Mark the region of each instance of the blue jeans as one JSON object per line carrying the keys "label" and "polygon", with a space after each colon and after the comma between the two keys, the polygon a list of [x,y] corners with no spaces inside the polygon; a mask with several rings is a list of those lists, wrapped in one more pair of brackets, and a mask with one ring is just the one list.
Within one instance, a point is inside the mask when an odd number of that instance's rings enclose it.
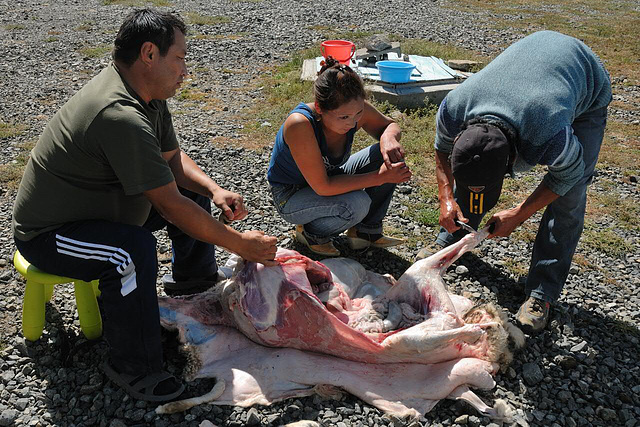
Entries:
{"label": "blue jeans", "polygon": [[[575,135],[582,145],[585,168],[583,176],[567,193],[547,206],[540,223],[533,249],[529,272],[525,286],[525,294],[552,303],[559,298],[567,278],[573,256],[583,229],[586,204],[586,187],[591,183],[603,139],[607,118],[607,106],[598,110],[583,114],[574,120],[572,127]],[[436,242],[444,246],[459,240],[465,233],[461,229],[452,234],[441,228]],[[483,215],[472,215],[467,212],[463,212],[472,227],[477,228]]]}
{"label": "blue jeans", "polygon": [[[349,228],[355,226],[357,230],[365,233],[378,234],[382,233],[382,221],[388,209],[396,185],[390,183],[333,196],[319,196],[309,185],[289,185],[272,183],[271,188],[273,200],[277,210],[284,220],[293,224],[303,224],[305,231],[316,243],[321,244],[328,242],[332,237],[338,235]],[[329,172],[330,176],[345,174],[359,174],[377,171],[383,163],[382,155],[378,143],[361,150],[350,157],[344,165]]]}

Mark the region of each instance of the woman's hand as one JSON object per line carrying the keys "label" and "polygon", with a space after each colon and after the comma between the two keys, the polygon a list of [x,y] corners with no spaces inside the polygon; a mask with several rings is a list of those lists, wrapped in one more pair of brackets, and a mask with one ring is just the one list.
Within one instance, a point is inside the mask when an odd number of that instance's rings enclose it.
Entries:
{"label": "woman's hand", "polygon": [[383,163],[380,167],[378,172],[378,176],[383,180],[381,184],[388,183],[392,183],[396,184],[405,182],[410,179],[412,174],[409,168],[405,162],[395,162],[397,163],[392,163],[390,168],[387,167],[386,163]]}
{"label": "woman's hand", "polygon": [[[393,163],[403,162],[405,154],[404,149],[395,136],[395,133],[385,131],[380,139],[380,145],[382,157],[384,162],[388,168],[391,168]],[[394,123],[390,126],[394,128],[398,126]],[[390,131],[395,130],[393,129],[387,129]],[[399,136],[399,128],[397,132]]]}

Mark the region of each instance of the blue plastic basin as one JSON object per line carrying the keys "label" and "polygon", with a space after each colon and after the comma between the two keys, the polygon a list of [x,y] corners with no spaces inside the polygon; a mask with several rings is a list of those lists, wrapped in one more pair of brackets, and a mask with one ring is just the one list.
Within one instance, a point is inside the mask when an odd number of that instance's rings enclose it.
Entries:
{"label": "blue plastic basin", "polygon": [[415,65],[404,61],[385,60],[383,61],[378,61],[376,65],[379,71],[380,77],[382,81],[390,83],[404,83],[409,82],[412,71],[417,67]]}

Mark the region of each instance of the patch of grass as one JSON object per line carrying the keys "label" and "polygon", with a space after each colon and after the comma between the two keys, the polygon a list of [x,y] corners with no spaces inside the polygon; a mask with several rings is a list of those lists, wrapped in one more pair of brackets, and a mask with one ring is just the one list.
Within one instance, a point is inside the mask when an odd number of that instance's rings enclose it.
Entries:
{"label": "patch of grass", "polygon": [[325,25],[314,25],[307,27],[310,29],[324,32],[331,31],[336,27]]}
{"label": "patch of grass", "polygon": [[624,227],[628,229],[640,229],[640,206],[636,199],[626,198],[622,198],[614,192],[593,192],[589,192],[587,211],[587,218],[594,219],[601,219],[604,217],[616,218],[614,220],[616,227]]}
{"label": "patch of grass", "polygon": [[29,141],[19,145],[20,153],[15,160],[4,164],[0,164],[0,184],[5,187],[12,189],[17,189],[21,179],[32,148],[35,146],[35,141]]}
{"label": "patch of grass", "polygon": [[414,198],[414,202],[409,206],[407,206],[406,214],[415,221],[428,226],[439,226],[439,206],[437,194],[437,188],[433,186],[424,186],[419,188],[419,194]]}
{"label": "patch of grass", "polygon": [[4,187],[12,189],[17,189],[19,185],[22,175],[24,171],[24,166],[19,165],[15,163],[8,163],[4,164],[0,164],[0,184]]}
{"label": "patch of grass", "polygon": [[26,128],[26,126],[19,124],[15,124],[5,123],[0,121],[0,140],[2,139],[9,138],[20,135]]}
{"label": "patch of grass", "polygon": [[7,24],[5,27],[6,31],[22,30],[26,28],[26,26],[22,24]]}
{"label": "patch of grass", "polygon": [[622,237],[618,235],[612,227],[605,228],[601,225],[595,224],[588,217],[585,221],[585,225],[581,240],[581,244],[593,250],[599,251],[613,258],[621,258],[635,249],[633,245]]}
{"label": "patch of grass", "polygon": [[186,15],[188,23],[191,25],[201,26],[202,25],[216,25],[231,22],[231,18],[225,16],[215,15],[217,16],[204,15],[194,12],[188,12]]}
{"label": "patch of grass", "polygon": [[53,36],[50,36],[43,40],[47,43],[49,43],[54,42],[59,40],[58,38]]}
{"label": "patch of grass", "polygon": [[504,266],[509,273],[514,277],[525,277],[528,273],[529,265],[527,262],[517,261],[511,258],[507,258],[504,262],[503,266]]}
{"label": "patch of grass", "polygon": [[97,46],[86,46],[79,49],[78,52],[83,55],[90,58],[98,58],[103,56],[111,51],[111,46],[105,44]]}
{"label": "patch of grass", "polygon": [[209,34],[199,33],[192,36],[196,39],[203,40],[240,40],[250,34],[246,32],[240,32],[233,34]]}
{"label": "patch of grass", "polygon": [[103,5],[119,5],[132,7],[137,6],[145,6],[149,4],[157,7],[166,6],[170,6],[171,2],[168,0],[103,0]]}
{"label": "patch of grass", "polygon": [[91,22],[85,22],[81,24],[74,28],[74,30],[79,31],[89,31],[92,29],[93,23]]}
{"label": "patch of grass", "polygon": [[623,123],[610,119],[607,124],[605,135],[598,162],[607,164],[621,168],[626,175],[636,175],[640,173],[640,125],[631,123]]}
{"label": "patch of grass", "polygon": [[175,97],[178,101],[184,102],[188,105],[197,105],[204,110],[209,110],[218,109],[221,104],[220,100],[216,98],[210,93],[204,92],[198,90],[193,87],[186,87],[181,90]]}
{"label": "patch of grass", "polygon": [[207,95],[206,93],[190,88],[183,88],[180,92],[175,98],[181,101],[201,101],[206,99]]}

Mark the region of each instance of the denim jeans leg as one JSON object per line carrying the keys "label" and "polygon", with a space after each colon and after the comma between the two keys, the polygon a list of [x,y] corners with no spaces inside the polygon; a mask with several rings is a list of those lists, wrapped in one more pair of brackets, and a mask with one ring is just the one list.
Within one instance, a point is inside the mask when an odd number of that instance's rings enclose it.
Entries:
{"label": "denim jeans leg", "polygon": [[308,186],[297,191],[281,206],[274,191],[274,200],[278,211],[284,220],[293,224],[303,224],[307,234],[319,244],[325,243],[350,227],[359,223],[369,210],[371,201],[368,195],[362,190],[355,191],[335,196],[320,196]]}
{"label": "denim jeans leg", "polygon": [[[151,231],[156,231],[166,226],[168,235],[172,243],[172,258],[173,274],[177,274],[189,277],[204,277],[214,275],[217,271],[217,265],[215,257],[215,245],[200,241],[193,238],[172,224],[168,222],[152,208],[149,217],[143,227]],[[211,204],[210,199],[206,197],[186,189],[179,188],[180,192],[186,197],[192,200],[209,213],[211,213]]]}
{"label": "denim jeans leg", "polygon": [[[361,232],[372,234],[381,234],[383,220],[387,213],[396,185],[392,183],[387,183],[379,186],[366,188],[365,192],[369,195],[371,202],[368,213],[356,227]],[[347,161],[340,169],[344,174],[360,174],[367,173],[378,170],[383,162],[382,156],[379,142],[361,150],[351,156]]]}
{"label": "denim jeans leg", "polygon": [[606,107],[576,118],[572,125],[574,133],[583,147],[583,157],[585,165],[585,171],[580,181],[563,196],[558,198],[547,207],[542,217],[534,245],[530,267],[525,287],[525,294],[553,303],[559,298],[565,283],[575,250],[583,229],[586,204],[586,190],[592,179],[603,138],[607,115]]}

